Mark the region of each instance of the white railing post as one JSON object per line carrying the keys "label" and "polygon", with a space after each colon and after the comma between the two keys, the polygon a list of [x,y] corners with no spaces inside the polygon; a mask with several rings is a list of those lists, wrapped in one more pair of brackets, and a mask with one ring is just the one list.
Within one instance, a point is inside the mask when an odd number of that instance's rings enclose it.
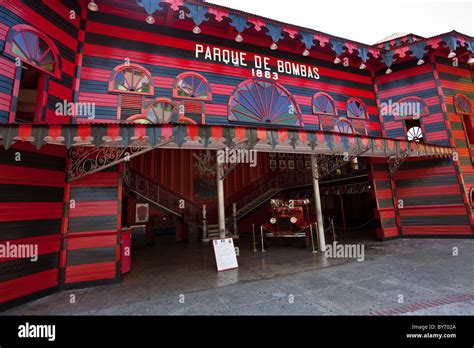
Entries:
{"label": "white railing post", "polygon": [[239,238],[238,228],[237,213],[237,204],[235,203],[233,203],[233,230],[234,238],[237,239]]}
{"label": "white railing post", "polygon": [[208,238],[208,231],[207,218],[206,209],[206,205],[203,205],[202,210],[202,215],[203,219],[202,220],[202,225],[203,235],[202,240],[203,242],[207,242],[211,239]]}

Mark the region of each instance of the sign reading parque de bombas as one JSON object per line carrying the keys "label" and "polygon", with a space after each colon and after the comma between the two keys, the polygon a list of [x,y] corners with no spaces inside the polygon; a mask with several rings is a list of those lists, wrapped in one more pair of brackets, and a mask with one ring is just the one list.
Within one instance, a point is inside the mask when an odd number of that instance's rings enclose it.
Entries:
{"label": "sign reading parque de bombas", "polygon": [[213,46],[201,44],[196,44],[195,49],[195,58],[216,63],[222,63],[236,67],[242,67],[251,68],[251,77],[263,77],[278,80],[280,74],[282,74],[312,79],[320,79],[318,67],[302,63],[289,61],[282,59],[269,56],[254,54],[250,54],[246,52],[229,49],[225,49]]}

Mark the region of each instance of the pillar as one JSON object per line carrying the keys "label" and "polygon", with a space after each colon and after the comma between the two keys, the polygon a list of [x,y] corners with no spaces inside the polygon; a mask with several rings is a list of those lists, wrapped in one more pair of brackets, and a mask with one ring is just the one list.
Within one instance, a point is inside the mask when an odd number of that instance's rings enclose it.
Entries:
{"label": "pillar", "polygon": [[208,231],[207,216],[206,205],[203,205],[202,210],[202,229],[203,233],[202,240],[203,242],[207,242],[211,239],[208,238]]}
{"label": "pillar", "polygon": [[217,164],[217,197],[218,203],[218,220],[219,238],[225,238],[226,236],[225,216],[224,189],[224,169],[223,164],[218,161]]}
{"label": "pillar", "polygon": [[317,230],[319,251],[324,252],[326,244],[325,241],[323,221],[321,202],[320,198],[319,183],[319,177],[317,159],[316,155],[311,155],[312,168],[313,188],[314,192],[315,206],[317,221]]}
{"label": "pillar", "polygon": [[235,203],[233,203],[233,238],[238,239],[239,237],[238,228],[237,211],[237,204]]}

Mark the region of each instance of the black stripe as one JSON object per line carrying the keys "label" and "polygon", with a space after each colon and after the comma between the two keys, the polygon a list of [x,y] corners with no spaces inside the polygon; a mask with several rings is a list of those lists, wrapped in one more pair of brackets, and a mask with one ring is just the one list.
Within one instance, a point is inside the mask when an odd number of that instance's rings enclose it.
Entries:
{"label": "black stripe", "polygon": [[69,233],[82,232],[92,231],[115,230],[117,229],[117,215],[111,216],[103,216],[83,217],[69,218]]}
{"label": "black stripe", "polygon": [[89,264],[105,262],[116,262],[116,249],[115,245],[110,247],[102,247],[86,249],[82,249],[72,250],[68,251],[67,256],[67,266],[71,266],[85,264]]}
{"label": "black stripe", "polygon": [[456,204],[463,204],[463,201],[460,195],[437,195],[433,196],[427,196],[405,197],[406,198],[400,197],[403,201],[404,206],[423,205],[433,205]]}
{"label": "black stripe", "polygon": [[70,197],[75,200],[80,202],[95,201],[118,200],[118,187],[72,187]]}
{"label": "black stripe", "polygon": [[391,184],[389,180],[378,180],[374,183],[376,183],[376,187],[378,190],[381,189],[391,189]]}
{"label": "black stripe", "polygon": [[459,184],[455,175],[449,176],[436,176],[421,178],[406,179],[396,180],[396,187],[399,188],[419,187],[422,186],[437,186],[455,184]]}
{"label": "black stripe", "polygon": [[[11,148],[5,151],[2,147],[0,150],[0,164],[34,168],[41,169],[55,170],[63,172],[65,169],[66,164],[66,160],[63,158],[51,156],[40,153],[34,153],[22,150],[18,150]],[[20,161],[15,161],[17,152],[20,154]]]}
{"label": "black stripe", "polygon": [[61,187],[48,187],[25,185],[16,185],[0,184],[0,202],[62,202],[64,195],[64,189]]}
{"label": "black stripe", "polygon": [[384,199],[378,200],[379,207],[382,208],[393,208],[393,200],[391,198],[388,198]]}
{"label": "black stripe", "polygon": [[391,218],[386,218],[382,219],[382,224],[383,228],[388,228],[397,226],[396,225],[396,221],[395,217]]}
{"label": "black stripe", "polygon": [[54,252],[47,254],[39,255],[37,262],[33,262],[29,259],[19,259],[6,262],[0,262],[0,281],[6,281],[22,277],[33,274],[52,269],[59,268],[59,252]]}
{"label": "black stripe", "polygon": [[49,235],[56,234],[60,234],[61,222],[61,218],[56,219],[32,220],[11,221],[5,222],[0,222],[0,240],[11,240],[44,236]]}
{"label": "black stripe", "polygon": [[449,216],[401,216],[401,222],[403,226],[428,226],[449,225],[469,225],[469,221],[466,215],[451,215]]}

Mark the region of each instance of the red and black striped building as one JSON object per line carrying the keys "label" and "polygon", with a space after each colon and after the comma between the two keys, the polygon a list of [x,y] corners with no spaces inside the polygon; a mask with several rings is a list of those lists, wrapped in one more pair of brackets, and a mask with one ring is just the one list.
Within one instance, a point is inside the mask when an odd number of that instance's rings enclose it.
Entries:
{"label": "red and black striped building", "polygon": [[[119,0],[0,0],[0,243],[9,245],[34,244],[39,246],[39,260],[34,262],[24,258],[0,258],[0,309],[62,289],[115,282],[121,279],[121,228],[135,223],[135,203],[150,202],[150,216],[170,213],[197,224],[203,219],[201,207],[206,206],[209,225],[219,223],[219,203],[229,216],[234,202],[238,209],[268,193],[312,183],[313,158],[323,167],[326,159],[342,156],[365,167],[367,206],[376,221],[373,235],[382,240],[401,237],[473,237],[472,211],[474,177],[472,148],[474,141],[472,102],[474,97],[473,68],[474,38],[454,31],[427,38],[410,34],[371,46],[312,30],[196,0],[127,1]],[[216,172],[209,171],[215,151],[242,146],[257,151],[257,166],[237,165],[216,178],[223,181],[225,201],[219,202],[215,190]],[[323,215],[342,208],[342,191],[321,182]],[[257,208],[238,221],[241,233],[248,232],[251,223],[262,223],[266,218],[264,208]],[[346,219],[356,218],[357,203],[346,203]]]}

